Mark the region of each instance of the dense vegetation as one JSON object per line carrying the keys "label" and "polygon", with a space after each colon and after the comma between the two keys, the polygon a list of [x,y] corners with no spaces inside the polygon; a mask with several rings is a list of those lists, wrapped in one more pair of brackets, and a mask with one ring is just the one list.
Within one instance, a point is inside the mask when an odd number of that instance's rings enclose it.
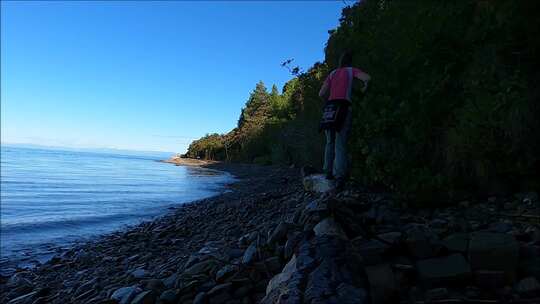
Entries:
{"label": "dense vegetation", "polygon": [[275,85],[269,93],[263,83],[258,83],[242,111],[237,128],[224,135],[213,134],[192,142],[187,156],[268,164],[321,165],[324,139],[317,129],[321,106],[318,90],[327,74],[336,67],[339,55],[346,49],[354,52],[354,65],[363,69],[373,77],[366,95],[354,91],[354,123],[350,146],[352,177],[367,184],[378,185],[404,193],[457,195],[461,190],[496,192],[519,188],[538,187],[540,148],[540,101],[540,0],[512,1],[459,0],[451,1],[365,0],[343,10],[338,28],[331,31],[325,50],[326,59],[290,80],[280,95]]}

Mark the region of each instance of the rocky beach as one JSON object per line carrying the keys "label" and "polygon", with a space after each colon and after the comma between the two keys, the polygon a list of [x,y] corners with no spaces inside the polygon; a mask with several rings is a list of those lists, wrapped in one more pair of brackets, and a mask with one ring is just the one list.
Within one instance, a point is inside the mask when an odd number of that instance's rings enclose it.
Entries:
{"label": "rocky beach", "polygon": [[332,186],[316,175],[304,176],[300,170],[293,168],[219,163],[197,163],[197,165],[230,172],[239,179],[224,194],[180,206],[158,219],[143,223],[128,230],[105,235],[95,240],[58,253],[53,259],[32,269],[14,269],[12,275],[0,277],[0,302],[12,304],[53,303],[119,303],[123,304],[184,303],[540,303],[540,204],[537,192],[519,193],[511,196],[462,201],[451,207],[414,208],[394,194],[375,192],[351,185],[341,192],[332,191]]}

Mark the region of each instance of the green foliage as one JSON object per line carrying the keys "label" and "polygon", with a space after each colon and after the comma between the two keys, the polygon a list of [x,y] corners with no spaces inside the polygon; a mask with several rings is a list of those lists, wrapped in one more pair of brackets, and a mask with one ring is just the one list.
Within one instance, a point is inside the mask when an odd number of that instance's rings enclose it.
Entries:
{"label": "green foliage", "polygon": [[[376,183],[408,193],[431,192],[453,189],[487,190],[502,181],[509,184],[524,178],[537,177],[538,157],[538,122],[532,117],[538,117],[537,94],[532,96],[531,84],[538,79],[538,38],[540,16],[537,1],[375,1],[366,0],[355,6],[344,10],[340,26],[332,34],[326,47],[327,63],[335,64],[341,52],[346,49],[354,51],[355,65],[365,70],[374,77],[366,96],[355,95],[354,124],[352,142],[354,175],[369,183]],[[526,68],[514,55],[518,51],[520,59],[536,66]]]}
{"label": "green foliage", "polygon": [[216,133],[213,134],[208,134],[201,138],[192,142],[189,147],[186,155],[191,158],[197,158],[209,160],[218,159],[226,159],[225,140],[224,136]]}
{"label": "green foliage", "polygon": [[493,1],[471,0],[430,1],[412,0],[364,0],[344,9],[337,29],[331,31],[325,50],[327,59],[295,77],[284,86],[281,95],[275,85],[269,94],[261,81],[256,87],[242,111],[237,128],[221,138],[221,147],[216,140],[207,139],[189,150],[195,155],[208,157],[207,149],[214,158],[248,162],[322,165],[323,137],[317,130],[321,107],[318,91],[326,75],[336,67],[339,56],[345,49],[353,52],[354,64],[373,76],[367,93],[353,92],[354,123],[350,144],[353,177],[367,184],[381,185],[405,193],[427,194],[438,193],[454,193],[456,189],[492,191],[495,186],[502,183],[518,187],[521,181],[538,180],[540,147],[539,104],[540,0],[505,0]]}

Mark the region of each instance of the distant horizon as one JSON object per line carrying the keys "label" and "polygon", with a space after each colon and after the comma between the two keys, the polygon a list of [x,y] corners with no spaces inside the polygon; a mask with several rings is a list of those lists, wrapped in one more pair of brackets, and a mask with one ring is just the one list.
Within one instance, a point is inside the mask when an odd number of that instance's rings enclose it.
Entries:
{"label": "distant horizon", "polygon": [[20,143],[4,142],[0,142],[0,147],[8,147],[28,149],[41,149],[46,150],[69,151],[91,152],[98,153],[112,153],[110,154],[128,153],[132,154],[133,153],[154,154],[169,155],[173,156],[179,153],[177,152],[168,151],[148,150],[136,150],[119,148],[105,147],[76,147],[62,146],[44,145],[29,143]]}

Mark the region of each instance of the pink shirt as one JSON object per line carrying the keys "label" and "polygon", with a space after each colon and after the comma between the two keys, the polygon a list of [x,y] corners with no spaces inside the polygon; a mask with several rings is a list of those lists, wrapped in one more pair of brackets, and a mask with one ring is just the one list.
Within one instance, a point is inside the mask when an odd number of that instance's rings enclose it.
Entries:
{"label": "pink shirt", "polygon": [[330,95],[328,99],[329,100],[345,99],[351,101],[352,82],[354,77],[359,78],[361,74],[366,74],[358,68],[350,67],[344,67],[333,70],[330,74],[326,79],[320,91],[319,95],[324,96],[329,88],[330,92]]}

